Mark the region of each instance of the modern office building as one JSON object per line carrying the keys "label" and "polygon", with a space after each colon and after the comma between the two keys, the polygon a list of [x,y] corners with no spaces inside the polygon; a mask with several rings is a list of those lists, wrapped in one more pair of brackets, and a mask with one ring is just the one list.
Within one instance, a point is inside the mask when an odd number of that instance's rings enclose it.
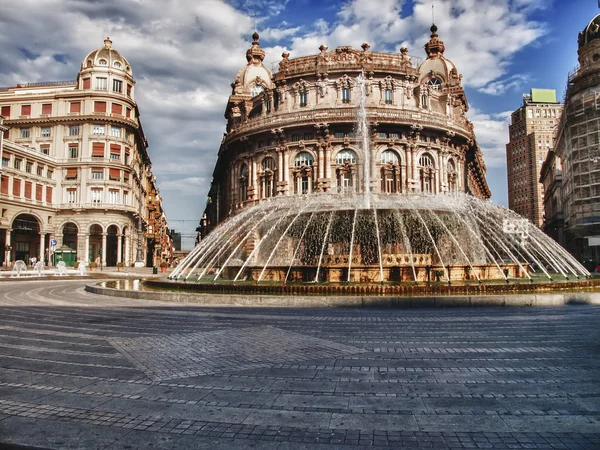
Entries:
{"label": "modern office building", "polygon": [[539,227],[543,225],[544,207],[544,194],[543,185],[539,181],[541,168],[549,151],[554,145],[555,135],[562,112],[563,105],[557,101],[555,90],[531,89],[531,93],[523,96],[523,103],[521,107],[512,113],[509,129],[509,142],[506,147],[509,208],[526,218]]}
{"label": "modern office building", "polygon": [[100,262],[111,267],[118,263],[155,265],[163,258],[169,258],[162,252],[166,222],[147,150],[148,144],[141,125],[139,110],[134,99],[135,83],[131,67],[126,59],[112,47],[112,41],[107,38],[102,47],[90,53],[84,58],[75,81],[26,83],[0,89],[0,115],[4,118],[2,158],[0,245],[4,249],[0,261],[6,266],[8,262],[34,257],[48,261],[52,249],[51,242],[56,241],[55,249],[69,248],[75,251],[79,260]]}
{"label": "modern office building", "polygon": [[[357,192],[364,184],[365,155],[357,135],[357,111],[364,87],[366,117],[369,125],[370,167],[370,191],[394,194],[421,192],[430,194],[464,192],[483,198],[491,196],[485,177],[486,168],[474,135],[473,124],[465,117],[469,107],[462,85],[462,77],[453,63],[444,57],[445,46],[432,25],[430,41],[425,45],[426,59],[421,63],[403,47],[398,54],[373,52],[365,42],[360,50],[345,46],[331,50],[321,44],[318,54],[292,59],[287,51],[273,72],[263,64],[265,52],[260,46],[258,33],[253,34],[253,42],[246,54],[247,63],[236,76],[226,108],[227,130],[220,147],[207,203],[205,232],[239,210],[278,195],[301,195],[316,192]],[[357,81],[360,74],[364,75],[364,84]]]}
{"label": "modern office building", "polygon": [[[551,203],[547,204],[546,217],[548,230],[556,223],[560,223],[564,216],[565,244],[568,250],[592,269],[600,262],[600,26],[600,14],[593,18],[580,34],[578,40],[578,66],[569,74],[563,114],[560,123],[553,157],[559,158],[562,168],[561,176],[562,208],[554,210]],[[552,183],[547,178],[556,172],[549,170],[543,179],[545,183]],[[546,162],[551,166],[551,159]]]}

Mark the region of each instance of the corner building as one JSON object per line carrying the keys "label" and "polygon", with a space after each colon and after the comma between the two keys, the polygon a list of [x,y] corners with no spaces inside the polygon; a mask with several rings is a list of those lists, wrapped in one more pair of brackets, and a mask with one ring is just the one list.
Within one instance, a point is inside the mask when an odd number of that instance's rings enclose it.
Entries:
{"label": "corner building", "polygon": [[555,138],[563,108],[563,105],[556,101],[556,90],[532,89],[529,95],[523,95],[523,105],[511,114],[511,123],[509,127],[509,142],[506,146],[509,208],[528,219],[541,229],[544,221],[544,186],[539,180],[543,162],[554,145]]}
{"label": "corner building", "polygon": [[366,114],[370,129],[371,191],[393,194],[420,192],[429,194],[467,192],[481,198],[489,198],[491,194],[485,178],[486,168],[474,135],[472,123],[465,117],[469,106],[461,83],[462,77],[453,63],[444,57],[445,47],[433,24],[429,41],[425,46],[427,57],[421,64],[403,48],[396,54],[372,52],[366,43],[358,50],[344,46],[331,51],[323,44],[316,55],[291,59],[289,53],[284,53],[274,74],[263,63],[265,52],[260,48],[258,32],[254,34],[252,44],[246,53],[247,65],[237,74],[226,108],[227,129],[221,144],[205,213],[208,230],[237,211],[277,195],[302,195],[314,192],[357,192],[362,190],[365,158],[356,134],[357,112],[361,95],[356,79],[362,72],[365,78]]}
{"label": "corner building", "polygon": [[[592,271],[600,261],[600,74],[600,14],[591,20],[578,37],[578,66],[569,74],[563,114],[560,123],[555,147],[547,162],[548,166],[557,168],[545,171],[542,181],[561,193],[562,197],[562,209],[555,208],[553,203],[547,203],[546,214],[550,231],[557,229],[562,233],[564,228],[566,248]],[[553,158],[559,158],[560,164],[554,163]]]}
{"label": "corner building", "polygon": [[160,201],[147,150],[148,144],[141,125],[138,108],[134,99],[135,83],[129,62],[112,47],[112,41],[107,38],[102,47],[89,53],[83,60],[76,81],[29,83],[0,89],[0,114],[4,119],[2,158],[0,244],[3,250],[12,247],[12,251],[3,251],[0,257],[3,265],[16,260],[34,257],[47,261],[51,239],[57,240],[57,250],[65,246],[75,251],[77,259],[88,261],[101,260],[103,265],[113,266],[120,262],[130,265],[137,261],[149,265],[158,264],[163,256],[163,236],[156,235],[156,229],[164,233],[167,226],[153,224],[156,218],[163,225],[164,217],[154,217],[154,210],[163,211],[154,204]]}

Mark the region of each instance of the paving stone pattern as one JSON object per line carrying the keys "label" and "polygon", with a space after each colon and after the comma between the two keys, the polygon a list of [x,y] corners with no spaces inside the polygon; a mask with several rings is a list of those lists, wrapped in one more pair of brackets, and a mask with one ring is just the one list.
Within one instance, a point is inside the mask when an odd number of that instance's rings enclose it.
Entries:
{"label": "paving stone pattern", "polygon": [[98,296],[83,291],[82,280],[48,282],[2,282],[0,290],[0,448],[21,447],[59,449],[122,449],[155,448],[241,449],[470,448],[600,449],[600,307],[572,306],[557,308],[475,308],[403,310],[385,309],[300,309],[205,307]]}
{"label": "paving stone pattern", "polygon": [[109,338],[109,342],[152,379],[158,381],[212,374],[270,366],[277,363],[303,361],[322,358],[332,359],[347,354],[358,354],[366,350],[267,326],[238,329],[231,329],[208,332],[128,338]]}

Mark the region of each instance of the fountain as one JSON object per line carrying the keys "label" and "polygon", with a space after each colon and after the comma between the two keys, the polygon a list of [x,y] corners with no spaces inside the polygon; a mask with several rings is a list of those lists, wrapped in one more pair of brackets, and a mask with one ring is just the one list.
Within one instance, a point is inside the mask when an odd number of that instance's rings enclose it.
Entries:
{"label": "fountain", "polygon": [[43,261],[37,261],[35,264],[34,268],[38,275],[38,276],[42,276],[43,268],[44,270],[44,265]]}
{"label": "fountain", "polygon": [[67,274],[66,273],[67,267],[65,262],[63,261],[59,261],[56,265],[56,266],[59,276],[63,276]]}
{"label": "fountain", "polygon": [[16,277],[20,277],[21,276],[21,272],[26,271],[27,271],[27,267],[24,261],[20,260],[16,260],[14,264],[13,269],[13,275],[14,277],[16,272]]}
{"label": "fountain", "polygon": [[355,81],[360,96],[357,111],[357,141],[364,155],[363,184],[361,193],[315,193],[302,197],[300,211],[297,196],[279,196],[245,209],[220,225],[188,255],[170,275],[170,280],[206,283],[229,282],[312,283],[426,283],[481,282],[489,280],[566,280],[590,276],[589,272],[559,245],[526,220],[509,210],[466,194],[446,194],[430,195],[418,193],[382,194],[371,192],[371,149],[366,107],[366,80],[362,72]]}

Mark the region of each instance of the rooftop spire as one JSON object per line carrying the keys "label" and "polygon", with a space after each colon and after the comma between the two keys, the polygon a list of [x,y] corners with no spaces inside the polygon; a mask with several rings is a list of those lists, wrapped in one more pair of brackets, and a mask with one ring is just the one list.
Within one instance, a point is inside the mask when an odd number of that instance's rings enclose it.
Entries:
{"label": "rooftop spire", "polygon": [[433,23],[430,29],[431,33],[429,42],[425,45],[425,49],[428,56],[428,58],[434,58],[442,56],[445,50],[445,46],[443,41],[439,40],[437,32],[439,28]]}
{"label": "rooftop spire", "polygon": [[253,41],[251,48],[248,49],[246,55],[247,60],[249,63],[260,64],[264,60],[265,54],[264,50],[260,48],[259,35],[257,31],[255,31],[252,36]]}

